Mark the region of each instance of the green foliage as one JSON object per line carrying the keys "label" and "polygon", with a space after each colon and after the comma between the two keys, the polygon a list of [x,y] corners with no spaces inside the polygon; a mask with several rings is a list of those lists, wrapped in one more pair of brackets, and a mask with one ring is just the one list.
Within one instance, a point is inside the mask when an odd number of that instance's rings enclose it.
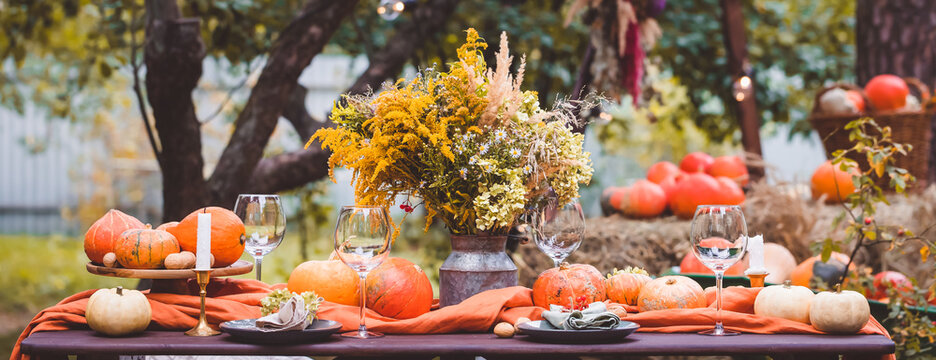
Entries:
{"label": "green foliage", "polygon": [[[743,2],[748,42],[749,60],[755,82],[756,100],[763,121],[793,121],[797,130],[806,131],[810,129],[804,118],[812,104],[812,96],[825,82],[851,79],[853,75],[854,51],[854,24],[855,2],[832,0],[793,0],[787,1],[756,0]],[[727,139],[737,127],[737,121],[724,121],[720,111],[710,112],[706,108],[724,108],[730,113],[734,108],[723,105],[733,103],[730,91],[733,74],[727,74],[727,55],[722,34],[720,5],[718,0],[670,0],[659,21],[664,35],[650,55],[661,55],[664,68],[671,69],[680,82],[690,89],[690,97],[697,110],[692,117],[700,127],[717,139]]]}
{"label": "green foliage", "polygon": [[[844,171],[853,171],[852,181],[857,191],[849,195],[843,204],[843,214],[833,222],[832,231],[840,231],[840,224],[845,223],[843,240],[826,239],[821,246],[822,261],[827,261],[833,252],[851,248],[850,263],[862,247],[874,252],[873,244],[889,244],[889,250],[901,250],[911,244],[920,244],[921,262],[929,260],[931,247],[936,246],[932,240],[922,237],[930,229],[924,230],[919,237],[901,225],[879,224],[874,218],[878,205],[890,203],[879,184],[886,181],[889,187],[899,194],[904,194],[907,185],[916,179],[905,170],[895,165],[895,155],[905,155],[913,149],[910,145],[892,142],[890,127],[880,127],[872,118],[862,118],[848,123],[844,129],[854,143],[853,147],[834,151],[832,163]],[[916,356],[928,351],[936,332],[936,325],[911,304],[926,304],[933,289],[920,289],[915,287],[913,294],[890,294],[890,313],[885,324],[891,328],[891,332],[897,345],[898,358]],[[858,290],[866,289],[868,281],[851,281],[847,285]],[[867,159],[867,170],[862,171],[851,158]],[[844,283],[848,274],[844,274],[840,283]],[[915,286],[918,282],[912,279]]]}

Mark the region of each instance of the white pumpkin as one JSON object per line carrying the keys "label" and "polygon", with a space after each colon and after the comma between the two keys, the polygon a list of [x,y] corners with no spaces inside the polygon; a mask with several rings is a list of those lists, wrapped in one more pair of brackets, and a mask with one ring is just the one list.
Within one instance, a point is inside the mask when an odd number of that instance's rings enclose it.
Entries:
{"label": "white pumpkin", "polygon": [[775,243],[764,243],[765,265],[769,273],[764,280],[768,283],[781,284],[787,280],[791,280],[792,273],[798,264],[792,253],[782,245]]}
{"label": "white pumpkin", "polygon": [[756,315],[782,318],[809,324],[810,322],[811,305],[814,295],[812,291],[805,287],[791,285],[790,281],[786,281],[784,285],[775,285],[764,288],[760,291],[755,299],[754,307],[754,311]]}
{"label": "white pumpkin", "polygon": [[85,314],[88,324],[95,331],[112,336],[119,336],[142,332],[150,324],[152,312],[148,299],[140,292],[135,290],[129,290],[118,287],[116,288],[97,290],[89,299],[86,307]]}
{"label": "white pumpkin", "polygon": [[824,332],[850,334],[856,333],[863,328],[870,318],[870,309],[867,299],[860,293],[848,290],[842,291],[840,290],[836,292],[826,291],[818,294],[814,297],[810,317],[812,324],[815,328]]}

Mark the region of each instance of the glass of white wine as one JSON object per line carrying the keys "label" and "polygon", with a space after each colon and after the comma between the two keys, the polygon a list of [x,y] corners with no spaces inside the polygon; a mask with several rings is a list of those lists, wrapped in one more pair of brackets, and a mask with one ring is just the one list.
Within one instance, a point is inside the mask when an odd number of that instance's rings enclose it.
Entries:
{"label": "glass of white wine", "polygon": [[286,227],[286,220],[281,201],[278,195],[250,194],[240,194],[234,208],[235,214],[241,218],[245,226],[245,249],[255,260],[256,280],[261,281],[261,269],[263,257],[277,247],[281,242],[284,236]]}
{"label": "glass of white wine", "polygon": [[722,323],[720,313],[722,306],[722,292],[724,272],[743,257],[747,247],[747,228],[741,206],[715,205],[699,205],[695,213],[691,225],[690,235],[691,249],[700,262],[713,271],[716,277],[716,321],[715,328],[700,332],[700,334],[721,336],[728,335],[739,335],[736,331],[725,330]]}

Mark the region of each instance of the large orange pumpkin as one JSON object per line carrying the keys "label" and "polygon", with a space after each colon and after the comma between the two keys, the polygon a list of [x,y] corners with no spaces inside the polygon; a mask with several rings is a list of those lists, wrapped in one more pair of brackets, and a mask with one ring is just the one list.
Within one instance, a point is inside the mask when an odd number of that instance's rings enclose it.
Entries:
{"label": "large orange pumpkin", "polygon": [[286,286],[291,292],[300,293],[307,291],[313,291],[327,301],[347,305],[359,306],[360,298],[359,294],[360,280],[357,272],[339,260],[329,260],[325,261],[307,261],[297,266],[290,275]]}
{"label": "large orange pumpkin", "polygon": [[211,252],[215,259],[214,267],[226,267],[237,261],[244,252],[245,244],[244,234],[245,230],[244,224],[238,216],[231,211],[220,207],[207,207],[195,211],[188,215],[174,227],[168,228],[167,231],[174,235],[178,241],[182,250],[195,253],[197,249],[197,214],[206,212],[211,214]]}
{"label": "large orange pumpkin", "polygon": [[746,199],[744,192],[736,182],[728,177],[719,176],[715,178],[719,185],[719,191],[717,195],[718,200],[716,204],[723,205],[741,205]]}
{"label": "large orange pumpkin", "polygon": [[433,292],[431,284],[427,276],[419,266],[405,259],[392,257],[386,260],[368,274],[365,287],[367,307],[384,316],[399,319],[413,318],[428,312],[431,308],[433,297]]}
{"label": "large orange pumpkin", "polygon": [[612,301],[622,304],[633,305],[637,305],[637,301],[640,291],[645,284],[652,280],[647,272],[641,268],[629,267],[623,270],[619,270],[615,269],[614,273],[608,275],[606,282],[606,289],[607,297]]}
{"label": "large orange pumpkin", "polygon": [[[591,265],[563,263],[560,267],[548,269],[539,275],[533,286],[533,300],[535,305],[548,309],[550,305],[557,305],[569,308],[581,303],[589,304],[598,301],[604,301],[606,297],[605,280],[601,273]],[[584,301],[578,300],[584,296]]]}
{"label": "large orange pumpkin", "polygon": [[882,74],[874,77],[867,83],[864,90],[870,101],[878,111],[892,111],[902,109],[906,104],[907,97],[910,93],[907,83],[901,78],[895,75],[889,74]]}
{"label": "large orange pumpkin", "polygon": [[[808,259],[798,265],[793,271],[791,275],[792,284],[794,285],[810,287],[811,281],[814,277],[818,277],[832,286],[841,278],[841,274],[845,271],[845,266],[849,261],[849,257],[843,253],[833,252],[828,262],[824,263],[820,261],[820,256],[815,256]],[[852,270],[855,264],[852,264]]]}
{"label": "large orange pumpkin", "polygon": [[153,229],[147,224],[144,229],[133,229],[125,231],[120,237],[116,243],[114,251],[118,262],[125,268],[140,269],[154,269],[164,267],[164,261],[168,255],[180,252],[180,248],[178,242],[175,237],[166,231]]}
{"label": "large orange pumpkin", "polygon": [[621,192],[623,199],[619,200],[617,210],[629,217],[638,218],[650,218],[658,216],[666,209],[667,203],[667,198],[665,193],[660,186],[650,181],[641,179],[636,181],[632,186],[626,188]]}
{"label": "large orange pumpkin", "polygon": [[678,176],[681,172],[680,168],[676,165],[668,161],[662,161],[654,164],[648,169],[646,179],[654,183],[659,184],[668,178]]}
{"label": "large orange pumpkin", "polygon": [[120,211],[121,210],[111,209],[103,216],[92,224],[85,234],[84,247],[86,254],[91,261],[98,264],[103,264],[104,255],[114,251],[115,243],[123,232],[130,229],[141,229],[145,225],[137,219]]}
{"label": "large orange pumpkin", "polygon": [[680,169],[688,173],[701,172],[707,172],[714,163],[714,158],[706,153],[700,152],[693,152],[686,155],[680,162]]}
{"label": "large orange pumpkin", "polygon": [[173,228],[179,224],[180,223],[176,221],[172,221],[170,222],[164,223],[160,225],[155,229],[159,230],[168,231],[168,229]]}
{"label": "large orange pumpkin", "polygon": [[697,308],[706,307],[707,304],[702,287],[695,281],[686,276],[666,276],[655,279],[645,284],[640,292],[637,305],[640,312],[658,310],[681,308]]}
{"label": "large orange pumpkin", "polygon": [[729,178],[741,187],[745,186],[749,180],[749,174],[746,166],[743,160],[738,156],[722,156],[714,159],[712,164],[707,173],[715,177],[719,177],[720,176]]}
{"label": "large orange pumpkin", "polygon": [[600,204],[602,211],[603,215],[608,216],[612,214],[617,210],[612,206],[610,201],[612,196],[622,188],[618,187],[612,186],[604,189],[600,197]]}
{"label": "large orange pumpkin", "polygon": [[854,193],[856,190],[852,181],[852,176],[856,176],[860,175],[855,167],[850,168],[849,172],[842,171],[839,164],[834,164],[830,161],[826,161],[815,170],[811,180],[811,187],[812,197],[818,200],[821,196],[825,195],[825,201],[829,203],[841,202],[850,194]]}
{"label": "large orange pumpkin", "polygon": [[713,177],[704,173],[697,172],[688,174],[684,176],[677,182],[669,200],[669,205],[674,214],[684,219],[691,219],[696,209],[699,205],[715,205],[719,204],[719,195],[722,185]]}

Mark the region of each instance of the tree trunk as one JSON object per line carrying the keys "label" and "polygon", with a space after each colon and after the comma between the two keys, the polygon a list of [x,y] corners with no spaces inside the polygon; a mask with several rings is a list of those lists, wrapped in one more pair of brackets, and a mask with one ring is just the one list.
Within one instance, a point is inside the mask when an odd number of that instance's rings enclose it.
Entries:
{"label": "tree trunk", "polygon": [[[915,77],[932,89],[936,84],[936,0],[858,0],[856,14],[856,41],[857,51],[856,72],[858,84],[863,86],[875,75],[888,73],[904,77]],[[936,177],[936,136],[930,143],[929,174],[913,174],[919,177],[929,178],[931,183]],[[936,120],[930,124],[932,129],[936,134]]]}
{"label": "tree trunk", "polygon": [[[723,38],[727,52],[728,60],[728,71],[733,80],[744,76],[749,76],[749,66],[747,56],[746,29],[742,10],[743,4],[741,0],[721,0]],[[743,149],[747,153],[762,157],[762,150],[759,131],[760,125],[760,118],[758,114],[754,95],[756,88],[751,77],[750,95],[738,101],[734,101],[735,111],[740,126]],[[764,167],[749,165],[748,169],[752,182],[761,179],[764,175]]]}
{"label": "tree trunk", "polygon": [[191,95],[202,73],[202,60],[206,52],[200,36],[199,19],[181,19],[181,14],[175,0],[150,0],[146,2],[147,17],[146,40],[144,51],[144,60],[147,68],[146,81],[147,97],[153,109],[154,120],[162,148],[161,158],[163,190],[163,220],[178,220],[206,203],[208,194],[203,172],[204,163],[201,153],[200,130]]}

